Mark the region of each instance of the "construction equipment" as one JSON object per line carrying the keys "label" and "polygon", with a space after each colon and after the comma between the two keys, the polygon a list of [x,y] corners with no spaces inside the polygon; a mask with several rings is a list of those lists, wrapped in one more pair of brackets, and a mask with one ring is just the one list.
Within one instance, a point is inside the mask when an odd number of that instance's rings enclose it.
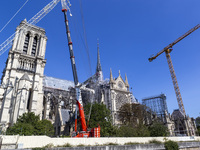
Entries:
{"label": "construction equipment", "polygon": [[61,0],[53,0],[48,4],[41,10],[28,21],[26,21],[28,22],[13,34],[5,41],[0,45],[0,56],[8,49],[12,46],[14,38],[17,38],[18,35],[20,30],[24,30],[29,26],[35,25],[50,12],[60,1]]}
{"label": "construction equipment", "polygon": [[72,135],[75,137],[100,137],[100,127],[94,128],[90,131],[87,131],[87,129],[84,112],[82,103],[81,94],[81,89],[87,90],[91,92],[93,92],[92,90],[87,88],[82,84],[79,83],[78,80],[76,68],[75,61],[73,53],[72,45],[69,28],[67,18],[67,8],[70,12],[69,6],[71,5],[68,0],[68,4],[67,5],[66,0],[53,0],[48,4],[34,16],[23,26],[13,34],[4,42],[0,45],[0,55],[1,55],[8,49],[12,46],[14,38],[17,38],[19,35],[19,31],[23,31],[27,29],[27,27],[29,27],[33,25],[35,25],[44,17],[61,1],[62,7],[62,11],[64,12],[65,18],[65,22],[67,31],[67,35],[69,48],[71,59],[72,68],[73,72],[74,81],[76,89],[77,103],[77,107],[79,108],[81,127],[82,125],[82,130],[78,135],[77,128],[77,118],[76,116],[75,127],[75,134]]}
{"label": "construction equipment", "polygon": [[186,115],[182,99],[179,88],[177,80],[173,66],[170,54],[172,50],[172,47],[177,43],[189,35],[200,27],[200,24],[197,25],[193,28],[191,29],[183,35],[173,42],[171,43],[155,55],[156,56],[151,57],[148,59],[150,62],[157,58],[158,56],[165,52],[169,68],[171,76],[173,82],[174,88],[176,95],[178,103],[179,109],[182,113],[186,116]]}
{"label": "construction equipment", "polygon": [[[77,102],[77,106],[79,110],[80,119],[82,130],[79,134],[79,132],[77,132],[77,117],[75,119],[75,131],[72,135],[72,137],[100,137],[100,127],[94,128],[90,131],[87,131],[87,127],[85,119],[84,111],[83,106],[81,94],[81,85],[78,81],[77,71],[76,69],[75,58],[74,56],[72,42],[69,27],[67,16],[67,10],[69,10],[69,6],[71,5],[68,0],[66,3],[66,0],[61,0],[62,8],[62,12],[64,13],[64,17],[65,21],[66,31],[68,42],[70,56],[72,68],[73,75],[75,86]],[[76,114],[75,116],[77,116],[77,114]],[[68,5],[67,3],[68,1]],[[76,112],[77,113],[77,110]]]}

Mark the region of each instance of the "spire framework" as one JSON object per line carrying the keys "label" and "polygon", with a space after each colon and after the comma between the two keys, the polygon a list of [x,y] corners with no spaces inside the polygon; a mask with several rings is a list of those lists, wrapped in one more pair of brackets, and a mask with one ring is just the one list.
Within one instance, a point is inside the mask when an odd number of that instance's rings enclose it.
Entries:
{"label": "spire framework", "polygon": [[100,61],[100,57],[99,48],[99,41],[97,41],[97,61],[96,74],[98,77],[98,81],[103,81],[103,76],[102,69]]}

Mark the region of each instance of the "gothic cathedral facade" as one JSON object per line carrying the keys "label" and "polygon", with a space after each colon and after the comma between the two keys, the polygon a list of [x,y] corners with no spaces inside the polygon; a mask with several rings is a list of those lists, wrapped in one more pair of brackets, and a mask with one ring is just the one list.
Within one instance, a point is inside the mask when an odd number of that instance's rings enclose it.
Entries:
{"label": "gothic cathedral facade", "polygon": [[45,34],[45,30],[39,27],[28,24],[27,23],[26,19],[21,22],[19,26],[16,28],[16,32],[12,47],[9,52],[4,71],[1,79],[0,98],[1,109],[0,110],[0,123],[5,125],[6,127],[15,123],[18,117],[24,113],[29,112],[33,112],[41,117],[42,117],[43,101],[43,78],[44,68],[46,63],[45,56],[47,38]]}
{"label": "gothic cathedral facade", "polygon": [[[15,37],[13,43],[12,47],[9,52],[4,71],[1,79],[0,94],[0,123],[6,127],[7,127],[16,123],[18,117],[25,113],[29,112],[33,112],[37,115],[39,115],[41,119],[43,118],[50,119],[56,127],[55,119],[56,121],[56,112],[64,112],[66,113],[75,111],[72,109],[64,106],[60,107],[52,107],[51,104],[58,105],[55,101],[57,99],[63,98],[64,104],[70,104],[66,101],[71,101],[70,90],[68,89],[57,88],[61,86],[57,84],[61,83],[63,87],[68,87],[73,88],[72,81],[66,81],[59,79],[44,76],[44,70],[46,62],[45,57],[47,39],[46,34],[44,29],[39,27],[28,24],[26,20],[23,20],[17,28]],[[127,77],[125,74],[125,82],[122,78],[120,72],[117,78],[113,78],[112,71],[110,71],[110,79],[103,79],[103,74],[100,61],[99,47],[98,45],[97,64],[95,75],[94,75],[88,79],[86,83],[86,87],[95,90],[94,101],[100,103],[104,103],[111,112],[113,120],[114,125],[120,124],[117,115],[119,108],[125,103],[132,103],[133,94],[129,90],[129,86]],[[92,95],[86,95],[84,99],[90,99]],[[48,97],[50,98],[47,104],[46,100]],[[58,108],[67,110],[68,111],[61,110],[57,110]],[[63,116],[61,113],[59,117]],[[22,31],[22,27],[25,28]],[[61,118],[57,120],[63,120]]]}

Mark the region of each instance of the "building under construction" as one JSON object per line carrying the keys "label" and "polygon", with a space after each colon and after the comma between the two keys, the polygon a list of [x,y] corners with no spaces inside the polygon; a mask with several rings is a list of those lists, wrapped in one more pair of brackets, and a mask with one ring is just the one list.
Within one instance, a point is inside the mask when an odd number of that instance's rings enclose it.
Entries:
{"label": "building under construction", "polygon": [[[174,110],[172,114],[170,115],[168,112],[168,110],[166,100],[166,95],[162,94],[159,95],[150,97],[142,99],[142,104],[146,106],[150,111],[153,114],[151,115],[156,115],[156,120],[161,122],[167,127],[169,131],[171,136],[193,136],[195,135],[196,127],[195,122],[194,124],[194,119],[184,115],[179,109]],[[149,120],[149,122],[153,122],[155,120]]]}
{"label": "building under construction", "polygon": [[163,94],[159,94],[161,95],[146,98],[142,100],[142,104],[148,106],[146,107],[150,108],[151,112],[156,115],[158,119],[162,120],[162,122],[166,122],[166,114],[168,114],[168,111],[166,101],[166,96]]}
{"label": "building under construction", "polygon": [[151,116],[155,116],[147,119],[149,124],[154,123],[152,122],[157,121],[161,122],[167,127],[170,134],[170,136],[174,136],[174,127],[175,129],[174,123],[171,119],[171,117],[168,111],[166,100],[166,95],[164,94],[159,94],[161,95],[153,96],[142,99],[142,104],[146,106],[149,112],[151,112]]}

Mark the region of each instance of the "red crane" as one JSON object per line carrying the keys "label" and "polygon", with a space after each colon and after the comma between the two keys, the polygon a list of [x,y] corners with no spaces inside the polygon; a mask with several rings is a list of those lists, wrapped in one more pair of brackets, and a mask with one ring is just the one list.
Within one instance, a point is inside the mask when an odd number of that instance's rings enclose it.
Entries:
{"label": "red crane", "polygon": [[177,43],[189,35],[200,27],[200,24],[197,25],[193,28],[191,29],[183,35],[173,42],[171,43],[155,55],[156,56],[151,57],[148,59],[150,62],[157,58],[159,55],[165,52],[169,68],[171,76],[173,82],[174,88],[178,103],[179,109],[184,115],[186,115],[182,99],[178,84],[177,80],[173,66],[170,54],[172,50],[172,47]]}
{"label": "red crane", "polygon": [[[68,4],[67,6],[66,0],[61,0],[62,6],[62,11],[64,14],[65,23],[66,27],[66,31],[68,42],[70,56],[72,69],[75,86],[77,102],[77,106],[79,110],[80,119],[82,130],[83,131],[77,132],[77,118],[75,118],[75,131],[72,135],[72,137],[100,137],[100,127],[94,128],[90,131],[87,131],[87,127],[85,119],[84,111],[83,106],[81,95],[81,85],[78,81],[77,71],[76,69],[75,58],[74,56],[72,43],[71,38],[68,21],[67,16],[67,7],[69,10]],[[69,6],[70,4],[68,0]]]}

